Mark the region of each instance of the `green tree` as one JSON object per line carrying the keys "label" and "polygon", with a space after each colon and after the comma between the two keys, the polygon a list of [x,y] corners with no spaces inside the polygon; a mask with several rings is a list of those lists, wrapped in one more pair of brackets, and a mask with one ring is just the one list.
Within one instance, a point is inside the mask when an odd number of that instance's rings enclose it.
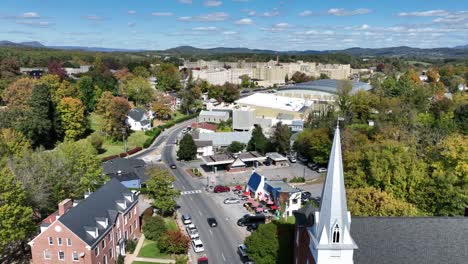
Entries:
{"label": "green tree", "polygon": [[175,230],[168,230],[166,234],[160,238],[163,238],[161,239],[160,239],[158,245],[161,249],[163,251],[166,253],[171,254],[186,254],[191,240],[190,238],[179,230],[173,231]]}
{"label": "green tree", "polygon": [[223,86],[223,90],[222,99],[223,101],[228,103],[232,103],[236,100],[240,98],[240,91],[237,85],[229,83],[226,82]]}
{"label": "green tree", "polygon": [[61,101],[59,100],[66,97],[78,98],[77,99],[81,98],[81,93],[77,85],[73,84],[66,80],[63,80],[56,92],[52,95],[54,103],[55,102]]}
{"label": "green tree", "polygon": [[379,190],[373,187],[364,187],[366,188],[348,189],[346,190],[347,202],[348,208],[352,215],[359,216],[415,216],[421,214],[414,205],[401,200],[395,199],[392,195],[388,194],[384,191]]}
{"label": "green tree", "polygon": [[153,205],[163,213],[172,213],[176,205],[175,198],[181,194],[177,190],[169,188],[170,184],[171,186],[175,180],[175,177],[166,169],[155,167],[148,169],[147,173],[151,178],[146,182],[148,194],[153,200]]}
{"label": "green tree", "polygon": [[261,126],[257,125],[256,125],[252,132],[252,136],[247,145],[247,150],[250,151],[256,151],[262,154],[264,154],[265,153],[267,148],[268,140],[263,133],[262,128]]}
{"label": "green tree", "polygon": [[33,221],[33,209],[26,205],[25,194],[21,184],[13,177],[8,169],[4,168],[0,170],[0,251],[5,253],[4,249],[8,246],[14,245],[18,243],[24,243],[36,229]]}
{"label": "green tree", "polygon": [[351,119],[350,118],[351,110],[351,96],[352,84],[350,81],[344,80],[340,80],[338,84],[338,97],[337,104],[340,110],[340,114],[347,120]]}
{"label": "green tree", "polygon": [[227,149],[232,153],[236,153],[240,152],[245,149],[246,145],[245,144],[238,141],[233,141],[228,147]]}
{"label": "green tree", "polygon": [[291,136],[291,132],[289,128],[286,124],[282,124],[281,122],[278,122],[275,127],[273,133],[271,137],[271,142],[275,149],[277,151],[284,154],[289,152],[290,150],[291,145],[290,140]]}
{"label": "green tree", "polygon": [[327,164],[329,156],[332,143],[329,136],[329,128],[319,128],[317,129],[304,129],[299,135],[294,143],[295,150],[299,152],[302,156],[307,157],[309,160],[319,164]]}
{"label": "green tree", "polygon": [[319,79],[330,79],[330,78],[327,74],[323,73],[321,73],[319,77]]}
{"label": "green tree", "polygon": [[286,85],[289,81],[289,77],[287,73],[285,76],[285,83]]}
{"label": "green tree", "polygon": [[259,225],[258,229],[245,239],[245,244],[247,247],[247,253],[252,260],[257,264],[267,264],[278,263],[278,256],[280,244],[279,245],[278,228],[275,222]]}
{"label": "green tree", "polygon": [[164,91],[179,90],[181,86],[180,83],[180,76],[177,68],[172,64],[167,63],[163,63],[156,69],[157,87],[162,90]]}
{"label": "green tree", "polygon": [[128,92],[128,96],[131,101],[135,102],[136,105],[144,105],[150,103],[153,98],[154,94],[154,90],[151,86],[147,79],[146,79],[142,77],[137,77],[127,82]]}
{"label": "green tree", "polygon": [[55,133],[53,129],[54,111],[48,87],[45,85],[36,85],[33,90],[28,102],[28,110],[26,114],[25,119],[20,122],[19,127],[23,134],[31,140],[33,146],[36,147],[42,145],[48,147],[52,146],[55,140]]}
{"label": "green tree", "polygon": [[95,111],[97,114],[104,115],[108,112],[109,107],[114,97],[111,92],[107,91],[105,92],[103,92],[96,105],[96,107]]}
{"label": "green tree", "polygon": [[78,99],[70,97],[66,97],[61,99],[57,108],[57,110],[60,115],[61,122],[65,135],[65,140],[75,140],[83,136],[86,130],[87,126],[87,120],[85,114],[85,108],[81,101]]}
{"label": "green tree", "polygon": [[375,95],[369,92],[363,90],[359,90],[348,99],[351,101],[349,109],[352,116],[353,122],[362,123],[366,124],[369,119],[371,119],[372,112],[378,99]]}
{"label": "green tree", "polygon": [[150,77],[150,73],[145,67],[141,66],[136,66],[132,71],[132,73],[136,76],[141,77],[145,79],[149,78]]}
{"label": "green tree", "polygon": [[151,108],[154,113],[155,117],[162,120],[166,120],[170,118],[171,116],[172,110],[171,105],[172,103],[170,98],[161,92],[156,92],[156,94],[153,101],[151,105]]}
{"label": "green tree", "polygon": [[95,89],[94,87],[92,78],[88,76],[84,76],[78,81],[78,85],[80,92],[81,96],[80,98],[84,105],[85,105],[86,109],[88,112],[92,112],[94,109],[96,101],[95,94]]}
{"label": "green tree", "polygon": [[125,98],[121,97],[113,97],[104,115],[104,132],[115,140],[120,140],[122,136],[122,130],[126,130],[126,123],[127,115],[131,108],[128,102]]}
{"label": "green tree", "polygon": [[156,215],[157,216],[149,217],[145,218],[143,228],[143,232],[145,236],[145,238],[150,240],[157,241],[159,237],[160,237],[164,236],[167,231],[167,229],[165,221],[163,217]]}
{"label": "green tree", "polygon": [[2,165],[4,160],[14,157],[20,157],[24,154],[31,149],[31,145],[28,139],[20,132],[9,128],[0,129],[0,165]]}
{"label": "green tree", "polygon": [[244,74],[239,77],[241,80],[241,85],[239,85],[243,88],[248,88],[250,85],[250,77],[246,74]]}
{"label": "green tree", "polygon": [[184,160],[186,161],[193,160],[196,158],[197,148],[191,135],[189,134],[185,134],[179,144],[179,150],[177,151],[177,155],[180,160]]}
{"label": "green tree", "polygon": [[21,110],[27,109],[28,105],[28,100],[32,93],[33,88],[36,82],[36,81],[30,78],[20,78],[14,82],[9,85],[3,92],[2,96],[3,100],[9,107],[14,108],[18,108]]}

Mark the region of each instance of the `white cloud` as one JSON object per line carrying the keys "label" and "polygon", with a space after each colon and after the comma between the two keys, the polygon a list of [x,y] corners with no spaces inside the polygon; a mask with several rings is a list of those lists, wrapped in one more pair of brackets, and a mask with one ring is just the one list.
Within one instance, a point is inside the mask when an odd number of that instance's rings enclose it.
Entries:
{"label": "white cloud", "polygon": [[154,12],[150,14],[153,16],[164,17],[172,16],[174,14],[170,12]]}
{"label": "white cloud", "polygon": [[127,13],[131,15],[136,14],[136,11],[134,10],[128,10]]}
{"label": "white cloud", "polygon": [[312,11],[308,10],[306,10],[304,11],[300,13],[299,12],[299,16],[305,17],[306,16],[311,16],[313,14]]}
{"label": "white cloud", "polygon": [[302,34],[309,35],[314,35],[319,33],[315,30],[309,30],[307,31]]}
{"label": "white cloud", "polygon": [[222,5],[222,1],[212,0],[208,0],[204,2],[204,5],[208,7],[217,7]]}
{"label": "white cloud", "polygon": [[198,31],[214,31],[218,30],[218,28],[213,26],[210,26],[206,27],[196,27],[191,30]]}
{"label": "white cloud", "polygon": [[223,32],[222,33],[222,34],[227,35],[233,35],[239,33],[235,31],[225,31]]}
{"label": "white cloud", "polygon": [[204,14],[196,16],[189,16],[179,17],[178,21],[187,21],[208,22],[219,21],[223,21],[229,18],[229,14],[222,12],[213,12],[215,13]]}
{"label": "white cloud", "polygon": [[284,31],[286,29],[290,26],[288,23],[284,23],[284,22],[282,23],[278,23],[270,27],[266,28],[262,28],[260,29],[264,31],[277,32]]}
{"label": "white cloud", "polygon": [[433,22],[440,23],[456,24],[460,24],[466,22],[468,22],[468,11],[459,11],[457,12],[452,13],[445,15],[447,16],[437,18],[433,20]]}
{"label": "white cloud", "polygon": [[365,24],[363,24],[360,28],[360,29],[365,30],[369,29],[369,25]]}
{"label": "white cloud", "polygon": [[280,28],[285,28],[289,27],[289,24],[284,22],[283,23],[279,23],[275,25],[275,27]]}
{"label": "white cloud", "polygon": [[40,15],[38,13],[34,12],[28,12],[24,13],[18,16],[18,18],[27,19],[35,19],[40,18]]}
{"label": "white cloud", "polygon": [[248,12],[249,17],[250,16],[255,16],[256,15],[256,11],[252,11],[254,10]]}
{"label": "white cloud", "polygon": [[187,4],[192,4],[192,0],[179,0],[180,3]]}
{"label": "white cloud", "polygon": [[249,18],[242,18],[244,19],[237,20],[235,23],[235,24],[240,25],[249,25],[253,24],[253,20]]}
{"label": "white cloud", "polygon": [[99,20],[103,20],[104,19],[100,16],[94,15],[88,15],[86,16],[82,16],[83,19],[92,20],[97,20],[95,21]]}
{"label": "white cloud", "polygon": [[423,11],[407,12],[403,12],[396,14],[399,16],[403,16],[401,17],[408,16],[422,17],[439,16],[446,16],[450,13],[444,10],[427,10],[429,11]]}
{"label": "white cloud", "polygon": [[261,14],[261,16],[266,17],[274,17],[279,15],[279,12],[275,9],[271,10],[273,11],[268,11]]}
{"label": "white cloud", "polygon": [[35,27],[45,28],[53,26],[54,24],[50,22],[44,21],[18,21],[15,23],[28,26]]}
{"label": "white cloud", "polygon": [[339,16],[350,16],[367,14],[371,12],[371,10],[370,9],[362,8],[351,10],[346,10],[342,8],[334,8],[330,9],[326,12],[330,15]]}
{"label": "white cloud", "polygon": [[127,26],[128,25],[129,27],[133,27],[137,24],[134,22],[128,22]]}

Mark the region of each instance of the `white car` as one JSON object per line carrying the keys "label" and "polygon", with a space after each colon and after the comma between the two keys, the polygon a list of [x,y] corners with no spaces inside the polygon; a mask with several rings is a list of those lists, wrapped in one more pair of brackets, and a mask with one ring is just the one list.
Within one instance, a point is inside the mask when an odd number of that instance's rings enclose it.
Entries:
{"label": "white car", "polygon": [[195,253],[199,253],[204,251],[204,249],[202,241],[199,239],[194,239],[196,240],[192,240],[192,246]]}
{"label": "white car", "polygon": [[188,215],[182,215],[182,221],[184,225],[187,225],[192,224],[192,221],[190,216]]}
{"label": "white car", "polygon": [[195,239],[199,238],[199,234],[197,229],[195,225],[194,224],[190,224],[186,226],[186,230],[188,235],[191,239]]}
{"label": "white car", "polygon": [[325,168],[320,168],[319,167],[318,172],[321,173],[327,172],[327,169]]}
{"label": "white car", "polygon": [[296,163],[297,162],[296,158],[292,156],[288,156],[289,161],[292,163]]}
{"label": "white car", "polygon": [[239,199],[234,197],[229,197],[231,198],[227,198],[224,200],[224,204],[233,204],[240,203],[240,200]]}

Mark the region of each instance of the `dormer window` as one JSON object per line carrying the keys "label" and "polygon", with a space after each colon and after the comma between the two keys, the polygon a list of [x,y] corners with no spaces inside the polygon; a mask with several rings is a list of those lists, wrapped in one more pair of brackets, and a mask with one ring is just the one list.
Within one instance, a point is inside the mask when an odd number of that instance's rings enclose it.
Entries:
{"label": "dormer window", "polygon": [[338,225],[337,223],[333,229],[333,231],[332,242],[335,243],[339,243],[340,241],[340,230]]}

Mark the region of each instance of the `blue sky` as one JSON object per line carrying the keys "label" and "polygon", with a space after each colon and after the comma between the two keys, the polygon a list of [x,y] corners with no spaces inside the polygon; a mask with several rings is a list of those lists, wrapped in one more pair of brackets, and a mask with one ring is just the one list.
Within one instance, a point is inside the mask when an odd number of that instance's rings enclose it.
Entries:
{"label": "blue sky", "polygon": [[203,48],[223,46],[283,50],[313,50],[340,49],[359,46],[372,48],[405,45],[415,47],[443,47],[468,44],[468,0],[356,0],[352,1],[320,0],[132,0],[82,0],[78,1],[60,0],[1,0],[0,5],[0,40],[23,41],[39,41],[47,45],[70,45],[124,48],[162,49],[183,45],[190,45]]}

